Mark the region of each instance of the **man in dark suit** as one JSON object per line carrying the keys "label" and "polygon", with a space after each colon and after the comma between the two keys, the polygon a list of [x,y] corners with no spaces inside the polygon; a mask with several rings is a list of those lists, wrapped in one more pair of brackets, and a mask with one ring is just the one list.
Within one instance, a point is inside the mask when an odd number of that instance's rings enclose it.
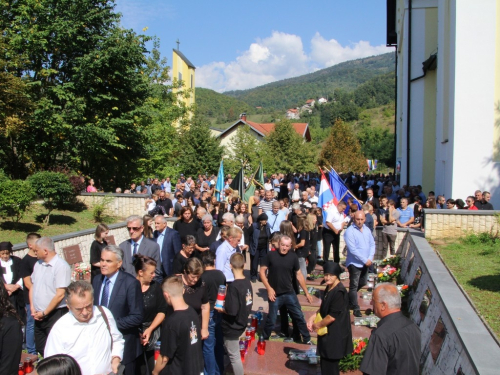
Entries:
{"label": "man in dark suit", "polygon": [[125,375],[132,375],[136,374],[136,360],[143,352],[139,336],[140,332],[139,329],[142,325],[143,321],[144,303],[140,283],[136,278],[121,270],[123,259],[123,250],[114,245],[108,245],[101,251],[101,275],[95,277],[93,283],[94,293],[94,305],[99,305],[107,307],[112,313],[118,329],[123,335],[125,342],[122,363],[125,367]]}
{"label": "man in dark suit", "polygon": [[172,263],[175,257],[180,251],[182,247],[179,233],[175,230],[168,227],[166,218],[160,215],[156,215],[154,220],[156,229],[154,233],[154,237],[160,249],[161,269],[163,278],[165,278],[172,275]]}
{"label": "man in dark suit", "polygon": [[365,203],[371,203],[373,207],[375,212],[379,207],[380,207],[378,198],[374,197],[373,189],[371,188],[367,188],[369,189],[366,189],[367,198]]}
{"label": "man in dark suit", "polygon": [[141,217],[136,215],[134,215],[127,218],[127,230],[129,231],[130,239],[123,242],[118,246],[123,250],[123,270],[135,277],[136,275],[135,269],[133,265],[133,255],[139,253],[155,260],[157,265],[155,280],[161,282],[162,277],[160,255],[160,248],[157,243],[143,236],[144,227],[143,226],[143,221]]}

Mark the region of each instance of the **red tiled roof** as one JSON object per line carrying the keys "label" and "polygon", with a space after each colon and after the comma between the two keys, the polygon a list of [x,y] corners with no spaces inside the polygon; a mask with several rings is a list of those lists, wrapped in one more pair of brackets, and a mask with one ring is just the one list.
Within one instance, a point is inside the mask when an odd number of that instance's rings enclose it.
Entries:
{"label": "red tiled roof", "polygon": [[[275,123],[257,123],[247,120],[246,123],[259,132],[266,136],[275,129]],[[301,137],[305,137],[309,142],[311,139],[308,127],[308,123],[292,123],[295,130]]]}
{"label": "red tiled roof", "polygon": [[309,104],[313,102],[315,100],[313,99],[309,99],[311,100],[307,100],[306,103],[307,104]]}
{"label": "red tiled roof", "polygon": [[298,113],[298,110],[296,109],[288,109],[288,112],[297,113]]}

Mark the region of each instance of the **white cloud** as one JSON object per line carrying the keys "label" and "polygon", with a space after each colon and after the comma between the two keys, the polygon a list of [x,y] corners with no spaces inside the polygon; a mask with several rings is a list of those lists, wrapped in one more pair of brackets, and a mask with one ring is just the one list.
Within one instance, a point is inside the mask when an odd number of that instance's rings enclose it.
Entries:
{"label": "white cloud", "polygon": [[317,32],[311,40],[311,53],[309,57],[304,51],[302,40],[296,35],[274,31],[270,37],[263,39],[259,39],[233,61],[228,63],[220,62],[214,62],[197,68],[196,76],[197,86],[209,88],[221,92],[231,90],[237,90],[251,88],[271,82],[304,74],[345,61],[389,52],[385,46],[371,46],[369,42],[363,41],[344,47],[334,39],[326,40]]}
{"label": "white cloud", "polygon": [[301,39],[299,36],[274,31],[270,37],[263,39],[259,39],[254,43],[234,61],[228,63],[216,62],[197,68],[196,76],[197,86],[206,87],[219,91],[243,89],[260,85],[282,79],[307,73],[309,71],[308,58],[304,52]]}
{"label": "white cloud", "polygon": [[318,33],[316,33],[311,41],[311,59],[323,67],[328,67],[345,61],[357,59],[369,56],[377,55],[389,52],[388,48],[384,45],[375,46],[371,46],[369,42],[365,41],[360,41],[349,46],[343,47],[336,39],[326,40]]}

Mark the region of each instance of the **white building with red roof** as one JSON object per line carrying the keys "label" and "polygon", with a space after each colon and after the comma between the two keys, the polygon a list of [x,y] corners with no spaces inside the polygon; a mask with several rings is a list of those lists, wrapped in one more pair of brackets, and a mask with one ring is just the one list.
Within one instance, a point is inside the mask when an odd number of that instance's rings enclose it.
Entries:
{"label": "white building with red roof", "polygon": [[[246,114],[241,114],[240,119],[223,131],[219,131],[216,129],[211,129],[213,135],[220,139],[222,147],[223,146],[227,152],[231,149],[238,129],[243,126],[247,126],[250,130],[250,132],[256,139],[260,141],[274,130],[275,123],[257,123],[246,119]],[[300,136],[304,138],[304,142],[311,142],[311,136],[308,123],[292,123],[295,130]]]}

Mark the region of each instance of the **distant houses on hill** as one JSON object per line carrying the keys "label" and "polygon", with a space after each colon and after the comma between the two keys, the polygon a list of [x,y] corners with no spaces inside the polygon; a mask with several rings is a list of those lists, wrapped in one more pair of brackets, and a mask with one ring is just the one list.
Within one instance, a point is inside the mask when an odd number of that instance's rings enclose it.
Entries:
{"label": "distant houses on hill", "polygon": [[323,97],[322,97],[317,100],[317,101],[314,99],[310,99],[305,102],[305,104],[300,107],[289,109],[287,111],[285,115],[287,119],[300,119],[300,114],[305,112],[312,113],[312,110],[317,102],[319,105],[324,104],[328,102],[328,100]]}

